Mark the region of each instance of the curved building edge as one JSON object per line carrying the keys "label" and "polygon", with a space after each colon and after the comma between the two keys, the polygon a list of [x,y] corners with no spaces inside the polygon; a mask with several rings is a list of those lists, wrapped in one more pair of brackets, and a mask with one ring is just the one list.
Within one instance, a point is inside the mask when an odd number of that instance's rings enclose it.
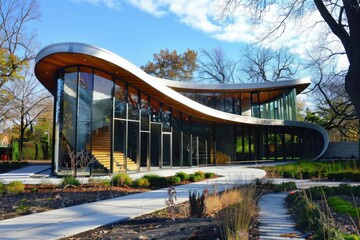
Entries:
{"label": "curved building edge", "polygon": [[[301,91],[310,84],[310,79],[306,78],[294,80],[267,83],[249,84],[199,84],[179,82],[171,80],[161,79],[149,75],[136,66],[119,56],[105,49],[83,43],[71,42],[63,42],[50,45],[40,50],[35,60],[35,74],[42,84],[54,95],[55,91],[53,82],[55,78],[56,71],[61,67],[78,64],[98,68],[116,76],[131,76],[132,82],[136,87],[144,85],[148,92],[155,94],[159,101],[165,102],[171,106],[175,105],[177,110],[188,112],[195,117],[217,123],[226,123],[256,125],[269,126],[287,126],[300,127],[314,130],[322,135],[324,143],[323,148],[315,159],[321,156],[327,148],[329,141],[328,133],[321,126],[305,122],[268,119],[264,119],[242,116],[221,111],[208,107],[186,97],[171,88],[194,89],[205,89],[209,90],[213,89],[226,91],[227,90],[247,90],[268,89],[287,86],[296,86],[297,90]],[[57,61],[51,57],[58,54],[67,54],[66,61],[62,62]],[[96,63],[102,66],[93,66],[91,63],[95,57]],[[90,61],[86,60],[91,57]]]}

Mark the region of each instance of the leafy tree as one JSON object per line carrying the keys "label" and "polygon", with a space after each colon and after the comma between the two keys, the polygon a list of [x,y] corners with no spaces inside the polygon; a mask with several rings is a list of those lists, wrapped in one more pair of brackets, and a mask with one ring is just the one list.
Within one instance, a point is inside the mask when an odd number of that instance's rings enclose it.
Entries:
{"label": "leafy tree", "polygon": [[214,82],[222,84],[232,83],[236,82],[238,78],[235,73],[238,62],[235,62],[226,58],[223,48],[214,48],[211,52],[204,49],[201,50],[201,56],[198,62],[199,68],[198,70],[199,74],[199,78],[208,82]]}
{"label": "leafy tree", "polygon": [[[256,23],[260,23],[269,24],[269,22],[265,23],[264,18],[272,6],[279,10],[277,19],[270,30],[266,34],[263,39],[268,39],[271,37],[277,37],[287,29],[286,21],[292,18],[298,18],[309,12],[318,11],[328,27],[330,32],[339,39],[349,62],[349,66],[345,78],[345,89],[355,107],[358,117],[360,114],[360,98],[359,94],[360,86],[360,4],[359,0],[342,0],[338,1],[318,0],[309,1],[303,0],[290,1],[246,0],[226,0],[222,10],[224,18],[236,8],[241,7],[245,8],[248,12],[252,13]],[[313,26],[319,23],[314,22]],[[333,53],[337,55],[342,53]]]}
{"label": "leafy tree", "polygon": [[157,77],[173,79],[181,81],[192,80],[194,71],[197,69],[196,60],[197,56],[197,52],[189,49],[182,54],[177,54],[177,51],[175,50],[171,52],[167,48],[166,50],[162,50],[158,53],[153,54],[153,61],[150,61],[145,65],[140,68],[149,74]]}
{"label": "leafy tree", "polygon": [[23,69],[28,66],[28,61],[34,58],[34,40],[35,32],[26,32],[26,24],[38,18],[39,18],[38,5],[37,0],[0,0],[0,90],[7,81],[13,81],[20,78]]}

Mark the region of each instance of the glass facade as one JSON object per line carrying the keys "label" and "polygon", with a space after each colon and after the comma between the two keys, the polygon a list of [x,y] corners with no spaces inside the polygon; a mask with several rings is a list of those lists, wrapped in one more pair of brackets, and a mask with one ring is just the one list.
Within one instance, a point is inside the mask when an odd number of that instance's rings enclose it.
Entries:
{"label": "glass facade", "polygon": [[[150,96],[135,87],[126,79],[121,79],[94,68],[79,66],[63,68],[58,74],[55,107],[55,135],[53,171],[58,175],[104,175],[117,172],[149,170],[154,167],[159,168],[169,168],[175,166],[197,166],[216,165],[255,160],[268,160],[272,161],[283,160],[310,159],[319,154],[324,144],[324,139],[319,132],[307,128],[284,126],[261,126],[238,124],[215,123],[196,118]],[[283,89],[255,92],[203,93],[182,93],[186,96],[202,104],[221,111],[250,117],[291,120],[296,120],[296,89]]]}
{"label": "glass facade", "polygon": [[295,87],[290,89],[272,90],[267,91],[253,92],[207,92],[196,93],[192,92],[180,92],[185,96],[202,104],[215,109],[226,112],[246,116],[250,116],[255,118],[289,120],[297,120],[296,105],[296,91]]}

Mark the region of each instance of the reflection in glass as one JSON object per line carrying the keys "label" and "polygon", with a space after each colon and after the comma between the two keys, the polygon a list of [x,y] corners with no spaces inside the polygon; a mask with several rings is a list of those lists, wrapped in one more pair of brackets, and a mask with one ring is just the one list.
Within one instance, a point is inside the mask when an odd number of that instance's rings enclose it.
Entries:
{"label": "reflection in glass", "polygon": [[61,98],[60,107],[60,122],[63,124],[60,124],[59,143],[59,169],[66,170],[64,173],[66,175],[72,175],[71,171],[75,166],[75,159],[71,159],[71,155],[75,150],[75,140],[76,112],[77,102],[76,104],[77,92],[77,67],[74,67],[65,69],[64,76],[63,95]]}
{"label": "reflection in glass", "polygon": [[115,82],[114,98],[115,96],[114,109],[115,118],[120,118],[125,119],[126,117],[126,92],[125,83],[121,81],[117,80]]}

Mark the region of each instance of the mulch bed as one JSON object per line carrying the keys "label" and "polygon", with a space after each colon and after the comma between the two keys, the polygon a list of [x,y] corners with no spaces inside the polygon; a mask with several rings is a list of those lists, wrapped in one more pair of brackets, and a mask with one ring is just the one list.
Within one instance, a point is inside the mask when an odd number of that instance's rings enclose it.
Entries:
{"label": "mulch bed", "polygon": [[0,198],[0,220],[46,211],[66,207],[102,200],[137,193],[148,191],[147,189],[139,189],[122,187],[102,188],[84,185],[78,188],[68,188],[64,189],[57,188],[53,185],[45,186],[31,185],[27,185],[25,191],[19,194],[3,194]]}

